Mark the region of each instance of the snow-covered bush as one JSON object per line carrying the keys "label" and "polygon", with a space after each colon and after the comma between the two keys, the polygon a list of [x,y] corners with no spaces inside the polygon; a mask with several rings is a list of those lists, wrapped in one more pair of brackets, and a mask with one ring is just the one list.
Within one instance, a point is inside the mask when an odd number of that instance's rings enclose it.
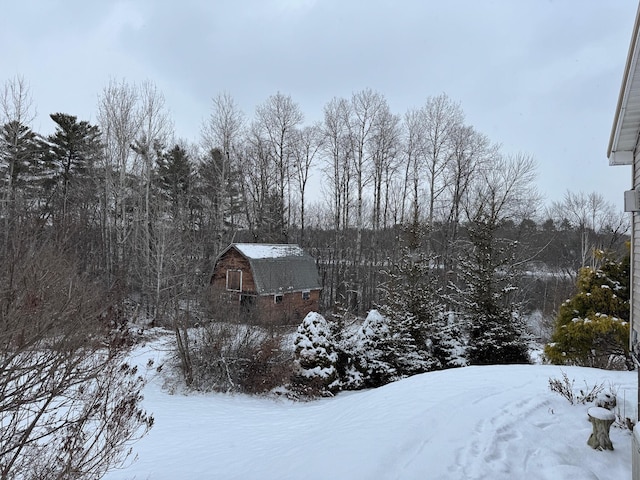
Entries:
{"label": "snow-covered bush", "polygon": [[432,351],[434,356],[440,363],[442,369],[462,367],[467,365],[466,354],[466,343],[464,335],[460,325],[460,321],[454,312],[443,312],[437,316],[430,329],[432,341]]}
{"label": "snow-covered bush", "polygon": [[336,364],[338,360],[338,356],[335,350],[334,343],[329,325],[325,318],[317,312],[310,312],[298,327],[294,341],[294,372],[293,379],[294,385],[308,388],[308,393],[320,393],[337,390],[339,385]]}
{"label": "snow-covered bush", "polygon": [[400,378],[399,372],[394,364],[394,355],[393,336],[389,323],[389,319],[376,310],[371,310],[364,321],[357,337],[362,353],[361,368],[363,371],[363,382],[366,386],[375,387],[380,386]]}
{"label": "snow-covered bush", "polygon": [[433,343],[430,339],[428,327],[417,322],[411,313],[384,315],[378,310],[371,310],[362,325],[358,338],[361,354],[360,367],[363,373],[363,382],[365,386],[376,387],[405,377],[438,369],[442,366],[433,354]]}
{"label": "snow-covered bush", "polygon": [[356,316],[346,311],[341,311],[333,316],[332,321],[329,323],[331,330],[332,339],[334,343],[334,349],[338,357],[336,365],[338,376],[339,389],[343,390],[356,390],[364,387],[364,355],[363,346],[361,341],[360,328],[361,322]]}

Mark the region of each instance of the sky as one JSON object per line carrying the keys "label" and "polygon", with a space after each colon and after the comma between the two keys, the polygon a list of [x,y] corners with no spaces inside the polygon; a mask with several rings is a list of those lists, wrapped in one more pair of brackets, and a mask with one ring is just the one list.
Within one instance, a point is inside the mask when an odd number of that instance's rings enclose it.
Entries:
{"label": "sky", "polygon": [[393,112],[402,115],[409,109],[423,106],[429,97],[443,93],[460,104],[468,124],[502,146],[504,154],[529,154],[538,162],[538,188],[548,201],[560,200],[565,192],[599,192],[621,210],[624,190],[631,188],[631,172],[628,166],[609,167],[606,152],[638,2],[634,0],[446,0],[133,0],[127,1],[23,0],[0,5],[0,85],[19,74],[29,84],[37,114],[32,128],[45,135],[54,129],[48,114],[61,111],[95,123],[99,95],[111,80],[135,83],[150,80],[163,92],[178,138],[197,143],[203,122],[211,112],[212,98],[223,92],[230,94],[250,119],[256,107],[278,92],[291,96],[305,114],[305,125],[321,119],[323,106],[335,97],[347,97],[369,87],[385,96]]}

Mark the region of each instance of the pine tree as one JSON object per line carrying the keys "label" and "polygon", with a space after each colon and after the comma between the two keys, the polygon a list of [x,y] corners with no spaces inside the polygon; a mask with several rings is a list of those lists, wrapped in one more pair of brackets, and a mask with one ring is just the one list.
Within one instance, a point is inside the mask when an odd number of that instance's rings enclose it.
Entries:
{"label": "pine tree", "polygon": [[406,376],[442,368],[442,361],[434,355],[434,345],[441,340],[440,321],[443,315],[443,305],[440,299],[439,288],[430,266],[430,258],[418,253],[408,254],[402,260],[388,275],[389,281],[384,289],[385,295],[379,311],[388,319],[395,359],[394,364],[400,376]]}
{"label": "pine tree", "polygon": [[36,173],[35,168],[39,155],[41,144],[36,134],[28,127],[16,121],[12,121],[3,125],[0,129],[0,216],[3,220],[2,225],[2,246],[5,251],[9,245],[14,225],[18,220],[18,216],[27,214],[27,205],[31,202],[28,179]]}
{"label": "pine tree", "polygon": [[15,121],[4,124],[0,129],[0,185],[4,191],[13,192],[18,186],[26,181],[25,176],[38,150],[37,136],[30,128]]}
{"label": "pine tree", "polygon": [[496,235],[497,223],[488,220],[481,214],[469,224],[468,233],[473,248],[470,255],[460,259],[461,273],[466,285],[465,289],[462,293],[462,304],[467,326],[468,337],[467,358],[471,365],[525,363],[529,362],[526,328],[519,315],[519,304],[514,301],[514,294],[517,290],[513,266],[515,262],[514,250],[517,242],[499,239]]}
{"label": "pine tree", "polygon": [[545,354],[550,363],[576,365],[604,368],[634,368],[629,351],[629,309],[630,259],[628,254],[620,260],[616,260],[610,255],[601,251],[596,253],[596,259],[602,263],[599,268],[583,267],[578,274],[576,295],[562,304],[559,311],[551,341],[545,348]]}
{"label": "pine tree", "polygon": [[376,310],[371,310],[365,319],[356,338],[356,342],[362,355],[358,363],[358,367],[363,373],[363,385],[367,387],[377,387],[402,378],[395,365],[393,342],[393,336],[389,323],[389,319]]}
{"label": "pine tree", "polygon": [[157,179],[160,190],[164,195],[170,205],[170,209],[174,222],[182,225],[187,224],[195,204],[195,198],[193,194],[194,172],[194,166],[187,152],[180,145],[175,145],[171,150],[161,153],[156,160],[157,166]]}
{"label": "pine tree", "polygon": [[294,341],[294,383],[310,387],[312,392],[334,391],[338,388],[336,364],[338,360],[330,330],[329,324],[323,316],[315,312],[309,312],[298,327]]}
{"label": "pine tree", "polygon": [[48,171],[48,177],[44,182],[54,201],[53,205],[49,205],[48,213],[52,215],[65,229],[69,227],[70,219],[73,213],[80,215],[87,214],[97,203],[97,185],[92,175],[94,166],[100,154],[101,149],[99,128],[84,121],[78,122],[75,116],[59,113],[49,115],[56,124],[56,131],[47,138],[47,150],[43,157]]}

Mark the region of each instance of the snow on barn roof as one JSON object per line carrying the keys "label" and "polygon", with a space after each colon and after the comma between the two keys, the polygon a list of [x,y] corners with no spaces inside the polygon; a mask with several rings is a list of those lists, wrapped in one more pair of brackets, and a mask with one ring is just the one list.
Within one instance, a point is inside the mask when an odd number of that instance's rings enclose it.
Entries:
{"label": "snow on barn roof", "polygon": [[257,293],[263,295],[322,289],[315,260],[299,246],[294,244],[260,244],[236,243],[230,245],[223,253],[234,248],[249,261],[252,271]]}
{"label": "snow on barn roof", "polygon": [[261,244],[237,243],[232,245],[237,249],[246,257],[252,259],[267,259],[304,256],[305,254],[302,248],[294,244]]}

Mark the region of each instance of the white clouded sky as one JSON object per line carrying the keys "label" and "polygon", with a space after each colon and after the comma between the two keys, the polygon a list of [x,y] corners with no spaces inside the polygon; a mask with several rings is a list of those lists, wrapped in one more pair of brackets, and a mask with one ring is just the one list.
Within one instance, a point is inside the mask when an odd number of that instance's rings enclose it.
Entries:
{"label": "white clouded sky", "polygon": [[539,189],[550,200],[560,199],[565,191],[598,191],[622,209],[622,192],[630,187],[630,167],[608,167],[606,151],[638,0],[340,0],[133,0],[127,1],[23,0],[3,3],[0,7],[0,83],[18,74],[28,81],[39,114],[33,129],[46,134],[53,128],[47,114],[60,111],[95,122],[98,96],[111,79],[133,81],[152,80],[165,95],[179,137],[196,142],[203,119],[209,115],[212,97],[223,91],[229,91],[250,118],[256,105],[279,91],[299,102],[308,122],[321,119],[323,105],[334,97],[348,97],[355,92],[369,87],[383,94],[396,114],[424,104],[427,98],[444,92],[464,109],[467,122],[511,153],[523,152],[533,155],[539,165]]}

